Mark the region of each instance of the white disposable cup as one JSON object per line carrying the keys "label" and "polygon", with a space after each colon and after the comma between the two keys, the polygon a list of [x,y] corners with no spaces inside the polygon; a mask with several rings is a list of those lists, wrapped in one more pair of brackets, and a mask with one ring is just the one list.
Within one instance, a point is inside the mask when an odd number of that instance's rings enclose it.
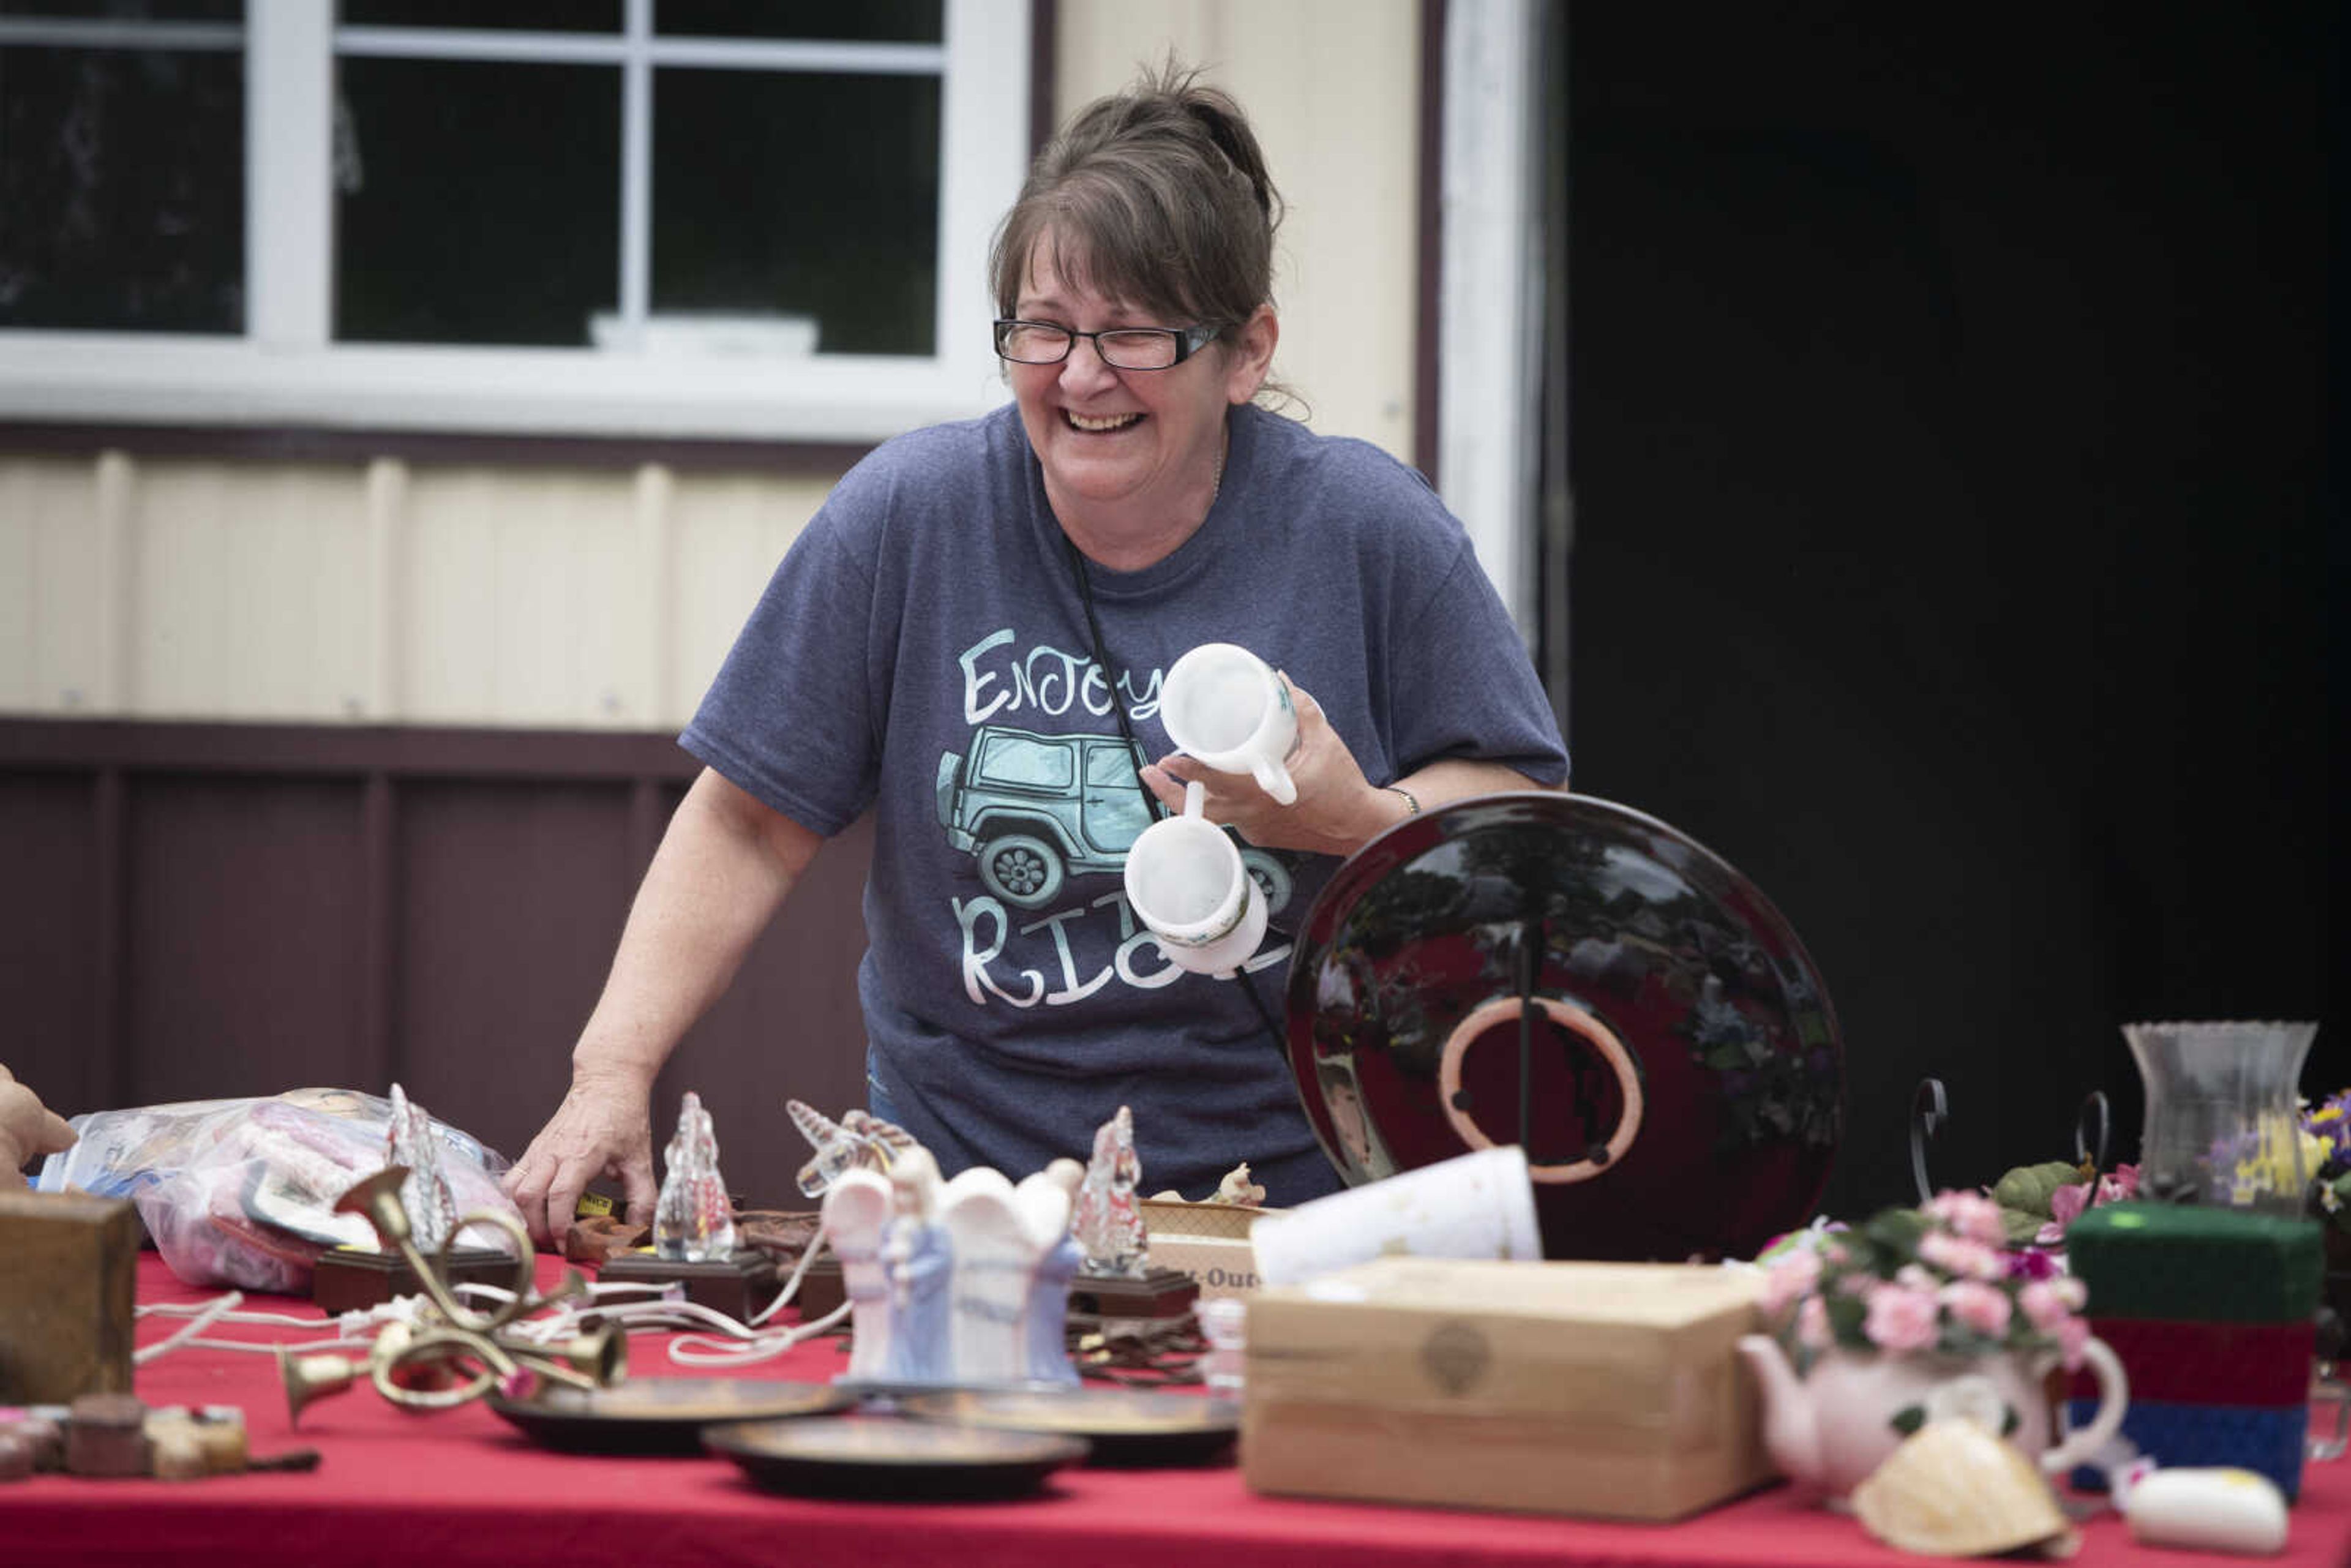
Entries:
{"label": "white disposable cup", "polygon": [[1176,747],[1210,768],[1225,772],[1250,774],[1268,795],[1283,806],[1294,803],[1298,794],[1285,765],[1297,741],[1297,717],[1287,686],[1272,668],[1248,650],[1228,643],[1201,643],[1178,658],[1165,676],[1159,716]]}
{"label": "white disposable cup", "polygon": [[1216,974],[1232,970],[1253,955],[1266,930],[1268,913],[1263,896],[1226,831],[1206,820],[1204,786],[1195,779],[1186,783],[1185,813],[1153,823],[1128,850],[1123,874],[1129,904],[1174,964],[1193,973]]}
{"label": "white disposable cup", "polygon": [[1401,1253],[1427,1258],[1538,1260],[1541,1254],[1529,1165],[1521,1148],[1509,1145],[1483,1149],[1302,1204],[1280,1213],[1264,1215],[1249,1229],[1260,1281],[1267,1285],[1296,1284],[1385,1254]]}

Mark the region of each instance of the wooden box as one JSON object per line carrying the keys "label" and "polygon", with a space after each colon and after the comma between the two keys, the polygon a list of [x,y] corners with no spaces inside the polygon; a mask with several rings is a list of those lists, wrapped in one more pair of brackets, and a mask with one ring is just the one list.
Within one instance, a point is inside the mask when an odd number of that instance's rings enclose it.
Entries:
{"label": "wooden box", "polygon": [[85,1393],[128,1393],[132,1389],[133,1303],[140,1228],[131,1203],[74,1193],[43,1194],[0,1186],[0,1405],[68,1404]]}
{"label": "wooden box", "polygon": [[1241,1454],[1244,1478],[1257,1491],[1656,1521],[1679,1519],[1738,1495],[1775,1474],[1761,1442],[1761,1394],[1734,1345],[1759,1326],[1758,1282],[1720,1268],[1694,1265],[1456,1261],[1389,1256],[1304,1285],[1261,1290],[1249,1299]]}
{"label": "wooden box", "polygon": [[1250,1228],[1261,1215],[1282,1212],[1208,1201],[1197,1203],[1147,1199],[1138,1203],[1148,1232],[1147,1246],[1150,1264],[1184,1273],[1197,1285],[1200,1301],[1249,1293],[1259,1288],[1255,1259],[1249,1239]]}

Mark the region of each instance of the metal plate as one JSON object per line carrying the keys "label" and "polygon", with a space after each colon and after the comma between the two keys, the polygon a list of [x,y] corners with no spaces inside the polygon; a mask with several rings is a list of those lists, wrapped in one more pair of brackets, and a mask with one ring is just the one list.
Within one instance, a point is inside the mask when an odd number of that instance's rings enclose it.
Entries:
{"label": "metal plate", "polygon": [[705,1446],[733,1459],[755,1483],[777,1490],[820,1496],[940,1500],[1012,1496],[1037,1490],[1054,1470],[1086,1458],[1088,1444],[1071,1437],[993,1430],[882,1416],[843,1416],[717,1427],[704,1432]]}
{"label": "metal plate", "polygon": [[955,1391],[904,1396],[898,1401],[901,1410],[918,1418],[987,1429],[1061,1435],[1085,1438],[1092,1447],[1091,1464],[1111,1466],[1150,1466],[1229,1462],[1241,1417],[1238,1402],[1193,1395],[1133,1390],[1079,1388],[1050,1393],[980,1393]]}
{"label": "metal plate", "polygon": [[583,1391],[559,1385],[547,1385],[526,1399],[488,1398],[490,1407],[538,1443],[574,1451],[695,1454],[701,1452],[703,1429],[713,1425],[832,1414],[854,1406],[856,1396],[831,1385],[761,1380],[680,1377],[632,1379],[609,1389]]}

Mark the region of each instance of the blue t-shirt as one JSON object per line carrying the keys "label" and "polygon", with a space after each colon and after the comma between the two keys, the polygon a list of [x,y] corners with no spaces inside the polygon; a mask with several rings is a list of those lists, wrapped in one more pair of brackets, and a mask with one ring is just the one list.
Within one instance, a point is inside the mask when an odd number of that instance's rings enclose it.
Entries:
{"label": "blue t-shirt", "polygon": [[[1163,672],[1191,646],[1216,640],[1248,646],[1317,699],[1370,781],[1387,782],[1441,757],[1495,759],[1546,784],[1566,777],[1566,757],[1547,697],[1462,528],[1419,476],[1366,443],[1325,437],[1253,406],[1234,410],[1221,492],[1201,528],[1166,559],[1133,573],[1087,564],[1110,672],[1096,663],[1073,566],[1014,407],[889,441],[845,476],[783,560],[681,741],[685,748],[754,797],[827,838],[872,807],[876,842],[863,904],[869,946],[859,974],[872,1070],[900,1120],[949,1173],[981,1163],[1018,1179],[1060,1156],[1087,1157],[1097,1125],[1131,1105],[1146,1192],[1172,1187],[1197,1198],[1244,1159],[1280,1207],[1340,1186],[1304,1118],[1288,1065],[1237,981],[1178,970],[1133,915],[1123,893],[1123,850],[1152,818],[1110,703],[1123,702],[1147,761],[1174,750],[1156,715]],[[1327,856],[1252,851],[1248,858],[1276,907],[1250,971],[1259,997],[1280,1019],[1290,938],[1338,862]]]}

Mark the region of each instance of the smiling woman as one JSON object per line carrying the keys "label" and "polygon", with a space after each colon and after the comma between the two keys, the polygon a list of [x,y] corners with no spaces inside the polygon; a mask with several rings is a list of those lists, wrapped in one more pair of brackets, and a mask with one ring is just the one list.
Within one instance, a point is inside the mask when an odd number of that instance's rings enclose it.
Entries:
{"label": "smiling woman", "polygon": [[[608,1169],[624,1179],[634,1213],[652,1202],[648,1095],[654,1071],[790,890],[820,843],[872,808],[876,821],[861,982],[872,1091],[950,1174],[977,1165],[1020,1176],[1087,1148],[1093,1130],[1127,1105],[1153,1187],[1203,1194],[1245,1160],[1279,1205],[1330,1192],[1340,1180],[1301,1109],[1248,973],[1287,959],[1283,912],[1237,972],[1195,975],[1172,963],[1124,900],[1125,852],[1152,818],[1201,785],[1211,821],[1239,832],[1268,905],[1303,905],[1343,856],[1411,810],[1476,793],[1563,783],[1567,763],[1549,703],[1462,528],[1418,477],[1364,443],[1323,438],[1257,406],[1280,335],[1269,285],[1278,197],[1239,105],[1175,68],[1083,110],[1035,162],[992,254],[996,347],[1016,406],[891,441],[847,475],[785,559],[681,742],[708,767],[672,824],[633,912],[607,988],[575,1051],[572,1092],[514,1170],[511,1189],[537,1227],[559,1233],[584,1182]],[[1285,674],[1298,718],[1290,800],[1171,751],[1159,706],[1165,672],[1190,648],[1238,642]]]}

